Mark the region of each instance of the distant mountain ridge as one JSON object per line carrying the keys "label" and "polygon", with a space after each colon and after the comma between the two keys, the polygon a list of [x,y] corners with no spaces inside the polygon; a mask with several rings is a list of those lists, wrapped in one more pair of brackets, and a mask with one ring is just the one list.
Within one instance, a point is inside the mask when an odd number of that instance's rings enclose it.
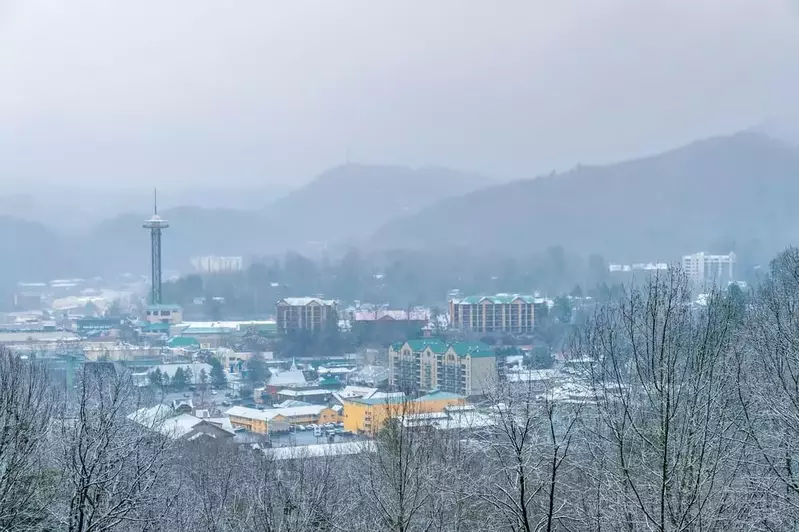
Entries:
{"label": "distant mountain ridge", "polygon": [[412,215],[392,220],[372,235],[371,246],[377,248],[462,246],[506,253],[538,250],[557,245],[576,253],[600,252],[609,258],[647,260],[679,257],[683,253],[706,249],[723,240],[758,240],[776,249],[796,240],[799,235],[799,211],[795,206],[799,185],[799,148],[761,134],[749,132],[703,140],[655,156],[604,166],[585,166],[560,174],[498,185],[456,198],[445,199]]}
{"label": "distant mountain ridge", "polygon": [[72,251],[69,247],[69,243],[42,224],[23,220],[0,214],[0,242],[2,242],[3,260],[0,264],[0,287],[8,287],[20,281],[35,281],[61,276],[68,277],[82,271],[81,265],[74,261]]}
{"label": "distant mountain ridge", "polygon": [[[342,242],[368,238],[375,230],[395,216],[412,213],[445,197],[469,192],[491,183],[488,179],[477,175],[437,168],[414,169],[398,166],[358,165],[338,166],[325,172],[309,183],[258,209],[212,209],[197,207],[179,207],[160,211],[170,224],[163,237],[164,262],[167,267],[185,270],[191,256],[210,254],[257,255],[283,252],[288,249],[304,252],[316,252]],[[90,242],[103,242],[107,255],[95,258],[114,271],[147,271],[147,233],[140,226],[149,213],[143,211],[139,214],[121,215],[96,224],[81,247],[91,250]]]}
{"label": "distant mountain ridge", "polygon": [[[558,245],[575,254],[601,253],[609,260],[671,261],[682,254],[702,250],[728,252],[727,243],[759,241],[767,254],[799,240],[799,211],[794,206],[799,193],[799,147],[756,133],[750,132],[700,141],[655,156],[603,166],[582,166],[561,174],[499,184],[473,174],[433,168],[414,169],[392,166],[348,165],[332,169],[266,207],[249,209],[181,207],[160,211],[171,224],[163,236],[165,268],[187,271],[190,256],[211,254],[253,256],[282,254],[289,249],[309,254],[350,244],[369,250],[473,248],[474,252],[521,255]],[[147,273],[149,266],[149,236],[141,226],[150,213],[146,206],[138,213],[118,216],[94,225],[87,235],[69,234],[65,236],[41,224],[0,215],[0,235],[4,240],[7,259],[0,268],[2,281],[41,280],[46,277],[101,275],[124,272]]]}
{"label": "distant mountain ridge", "polygon": [[492,184],[488,178],[474,174],[441,168],[427,167],[416,169],[400,166],[349,164],[330,169],[306,185],[291,192],[267,209],[267,215],[275,224],[290,221],[285,228],[290,241],[308,240],[334,242],[342,238],[365,237],[390,220],[398,216],[412,214],[442,199],[467,193]]}

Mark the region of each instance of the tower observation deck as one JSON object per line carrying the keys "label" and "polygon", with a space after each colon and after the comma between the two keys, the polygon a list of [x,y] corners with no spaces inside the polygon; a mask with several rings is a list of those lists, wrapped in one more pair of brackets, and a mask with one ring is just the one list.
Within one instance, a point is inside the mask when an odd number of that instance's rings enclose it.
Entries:
{"label": "tower observation deck", "polygon": [[161,238],[162,230],[169,227],[168,221],[163,219],[158,215],[157,206],[157,192],[154,192],[154,213],[152,217],[145,221],[142,227],[151,231],[151,298],[151,304],[157,305],[162,303],[162,277],[161,254]]}

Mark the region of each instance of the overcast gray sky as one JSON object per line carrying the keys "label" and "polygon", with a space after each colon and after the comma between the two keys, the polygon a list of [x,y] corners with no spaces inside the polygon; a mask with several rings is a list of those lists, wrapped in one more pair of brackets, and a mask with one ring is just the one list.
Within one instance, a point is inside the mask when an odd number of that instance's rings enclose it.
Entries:
{"label": "overcast gray sky", "polygon": [[714,133],[737,130],[772,116],[796,113],[799,84],[799,0],[251,0],[0,0],[0,179],[28,177],[52,181],[135,184],[285,183],[302,181],[350,156],[354,161],[453,166],[503,177],[523,177],[570,167],[579,162],[601,162],[656,151]]}

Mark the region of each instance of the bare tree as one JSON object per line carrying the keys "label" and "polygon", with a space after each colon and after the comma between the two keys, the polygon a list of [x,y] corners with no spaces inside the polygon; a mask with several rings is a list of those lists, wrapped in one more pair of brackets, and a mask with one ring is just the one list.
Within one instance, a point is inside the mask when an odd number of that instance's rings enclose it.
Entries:
{"label": "bare tree", "polygon": [[622,300],[600,308],[573,348],[573,356],[591,361],[585,366],[595,395],[597,422],[587,435],[593,455],[583,459],[585,468],[593,462],[604,467],[585,475],[601,484],[601,493],[586,494],[585,503],[596,522],[596,529],[657,530],[716,530],[736,525],[745,495],[735,483],[741,468],[743,449],[737,427],[739,406],[736,397],[732,312],[726,300],[717,292],[710,295],[704,308],[691,305],[691,290],[686,278],[678,271],[655,275],[641,288],[633,287]]}
{"label": "bare tree", "polygon": [[45,508],[53,486],[45,460],[45,444],[53,419],[55,395],[45,368],[42,364],[21,359],[0,347],[0,530],[36,530],[46,522]]}
{"label": "bare tree", "polygon": [[487,504],[475,495],[475,485],[479,482],[487,465],[480,454],[475,452],[473,436],[483,427],[471,427],[467,422],[464,426],[438,428],[432,435],[435,445],[435,455],[430,467],[434,476],[432,504],[428,504],[424,509],[429,525],[426,529],[432,532],[464,532],[474,530],[487,530],[488,521],[487,516],[490,509]]}
{"label": "bare tree", "polygon": [[252,466],[248,478],[249,492],[251,496],[250,518],[245,529],[255,531],[283,532],[356,530],[345,517],[354,501],[346,484],[348,476],[343,472],[353,465],[350,456],[308,454],[299,447],[291,457],[279,459],[269,454],[257,453],[251,457]]}
{"label": "bare tree", "polygon": [[384,425],[377,434],[375,441],[375,452],[364,453],[359,471],[359,481],[355,483],[357,493],[363,504],[362,524],[365,530],[383,530],[387,532],[409,532],[419,530],[429,530],[438,512],[429,508],[437,502],[437,493],[441,488],[436,481],[438,473],[436,466],[436,439],[433,431],[409,427],[406,422],[419,412],[414,401],[406,398],[400,402],[387,404]]}
{"label": "bare tree", "polygon": [[486,432],[486,438],[477,446],[484,459],[483,473],[475,483],[477,496],[488,503],[493,511],[493,529],[530,532],[556,530],[569,519],[565,510],[568,491],[567,457],[569,459],[582,404],[564,397],[556,398],[551,388],[544,391],[536,389],[531,382],[506,382],[497,383],[488,394],[492,423]]}
{"label": "bare tree", "polygon": [[745,415],[747,435],[760,460],[761,470],[755,472],[752,489],[759,489],[763,495],[763,500],[759,506],[761,522],[765,525],[793,529],[799,524],[799,466],[796,462],[799,456],[799,249],[790,248],[779,255],[772,263],[770,273],[762,282],[747,315],[746,349],[739,359],[739,382],[740,402]]}
{"label": "bare tree", "polygon": [[157,429],[162,420],[159,416],[134,420],[130,417],[142,404],[141,396],[128,375],[84,364],[80,376],[75,397],[68,402],[61,420],[62,453],[60,463],[64,476],[63,492],[66,497],[57,516],[66,530],[78,532],[95,532],[113,530],[126,524],[147,522],[158,518],[151,513],[152,508],[160,506],[158,496],[162,494],[154,488],[162,477],[168,474],[170,439]]}

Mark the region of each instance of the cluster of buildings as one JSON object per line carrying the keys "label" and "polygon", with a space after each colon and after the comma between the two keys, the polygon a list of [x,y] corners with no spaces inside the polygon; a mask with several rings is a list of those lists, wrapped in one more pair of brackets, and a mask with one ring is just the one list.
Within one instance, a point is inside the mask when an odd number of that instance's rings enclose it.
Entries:
{"label": "cluster of buildings", "polygon": [[[236,405],[223,410],[218,420],[225,420],[220,425],[255,435],[268,436],[278,441],[286,434],[315,430],[314,438],[343,437],[374,437],[377,432],[390,419],[435,414],[445,414],[453,408],[465,408],[467,398],[450,392],[435,391],[414,398],[403,393],[382,392],[375,388],[353,387],[349,386],[332,395],[330,401],[323,404],[308,404],[301,401],[287,401],[270,408],[256,408]],[[195,415],[199,420],[204,418]]]}
{"label": "cluster of buildings", "polygon": [[[682,256],[679,265],[682,271],[697,289],[712,286],[727,286],[732,283],[736,282],[736,272],[737,258],[735,253],[731,252],[727,254],[712,254],[704,252],[700,252]],[[614,274],[645,272],[664,271],[669,269],[669,264],[661,262],[652,262],[648,263],[618,264],[609,264],[609,273]]]}
{"label": "cluster of buildings", "polygon": [[[389,391],[373,387],[350,385],[321,393],[286,393],[292,390],[302,392],[304,386],[318,385],[298,376],[301,372],[294,363],[291,369],[276,374],[268,384],[279,391],[268,394],[278,396],[281,402],[270,405],[238,405],[219,408],[193,407],[190,401],[175,401],[172,406],[160,405],[131,414],[132,419],[144,425],[159,425],[153,429],[175,439],[193,440],[202,437],[235,441],[251,444],[257,442],[269,452],[281,448],[279,455],[304,456],[304,450],[334,454],[348,446],[361,450],[388,422],[396,422],[408,429],[422,428],[440,430],[479,431],[492,427],[503,404],[485,403],[479,398],[471,398],[464,394],[437,388],[424,392]],[[559,402],[587,404],[596,399],[587,381],[585,372],[591,361],[563,360],[557,369],[533,370],[525,368],[515,356],[490,359],[506,366],[504,381],[507,386],[520,388]],[[395,346],[400,354],[403,350],[422,354],[428,350],[436,351],[446,358],[470,350],[463,346],[440,346],[429,344]],[[204,369],[196,366],[195,373]],[[306,401],[312,397],[315,402]]]}
{"label": "cluster of buildings", "polygon": [[[243,434],[267,437],[274,443],[308,433],[316,444],[319,438],[373,437],[389,420],[396,419],[409,427],[463,428],[485,426],[490,416],[476,404],[499,376],[499,366],[504,366],[491,346],[477,341],[450,342],[433,338],[444,329],[480,335],[529,335],[535,328],[536,306],[549,303],[540,297],[522,294],[453,297],[445,316],[436,316],[428,309],[395,310],[379,307],[340,308],[337,301],[320,297],[288,297],[277,302],[273,320],[186,322],[182,307],[162,301],[161,237],[170,224],[158,215],[156,203],[152,217],[142,224],[151,234],[151,279],[148,304],[137,317],[121,311],[117,316],[105,309],[77,309],[74,323],[40,324],[4,340],[15,348],[65,359],[70,367],[80,363],[120,362],[140,386],[172,384],[169,401],[131,414],[131,419],[176,439],[192,440],[197,438],[234,439]],[[351,331],[368,344],[370,340],[397,338],[383,354],[343,360],[302,360],[287,367],[259,343],[271,346],[278,338],[300,333],[312,334],[341,329]],[[253,332],[270,372],[263,386],[245,387],[247,360],[253,355],[243,349],[245,337]],[[192,259],[192,268],[201,273],[237,272],[243,268],[242,258],[209,256]],[[223,381],[208,382],[213,368],[208,357],[218,359],[226,376]],[[191,391],[176,390],[178,380]]]}

